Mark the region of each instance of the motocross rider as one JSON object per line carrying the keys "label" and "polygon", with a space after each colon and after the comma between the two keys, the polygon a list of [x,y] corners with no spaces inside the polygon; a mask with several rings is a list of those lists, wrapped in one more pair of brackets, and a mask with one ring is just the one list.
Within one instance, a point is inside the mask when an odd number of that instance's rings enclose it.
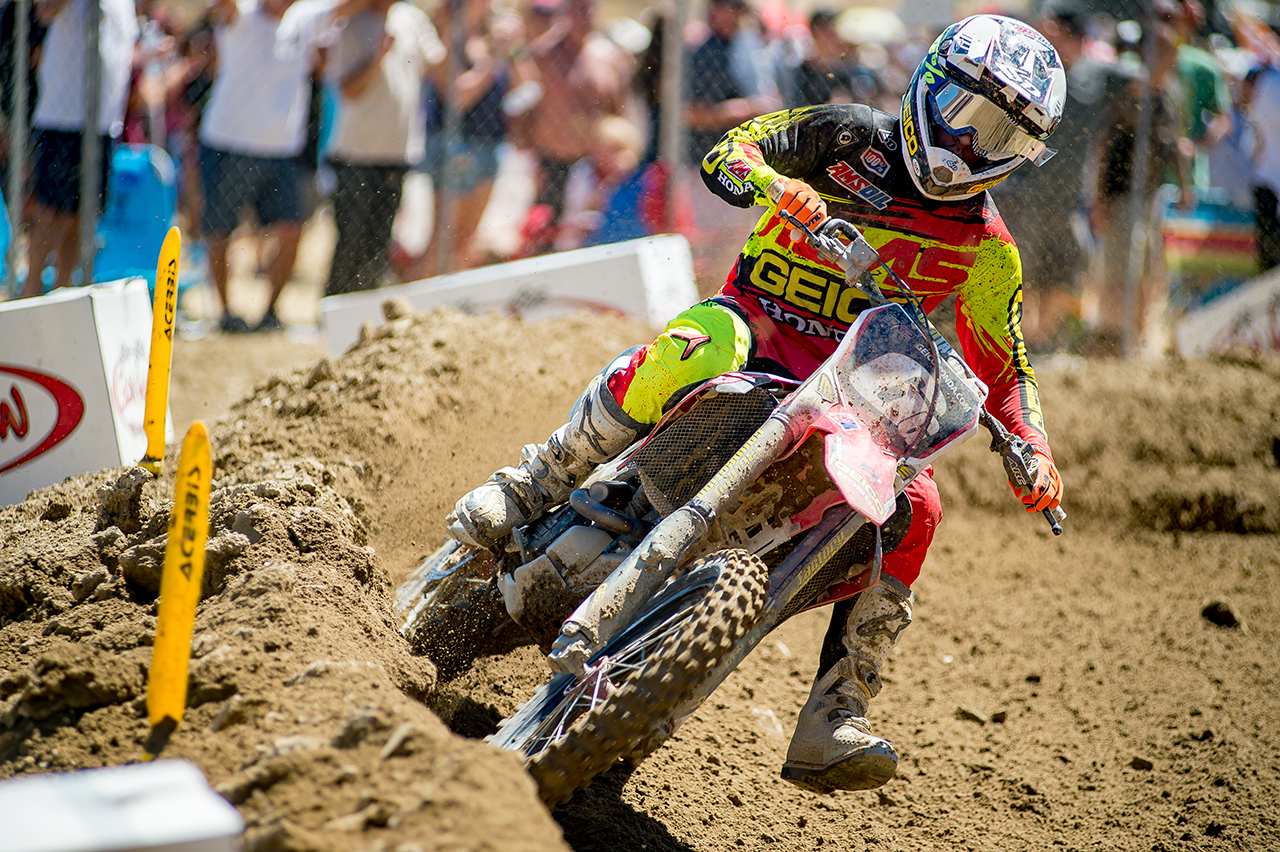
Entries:
{"label": "motocross rider", "polygon": [[[746,369],[805,378],[828,357],[867,302],[777,211],[784,210],[814,228],[832,214],[855,224],[885,260],[918,294],[926,312],[956,293],[957,333],[965,359],[989,389],[988,411],[1007,428],[1033,445],[1039,458],[1038,478],[1026,494],[1014,489],[1031,513],[1058,506],[1063,487],[1045,433],[1035,379],[1021,335],[1022,266],[1013,240],[987,191],[1028,159],[1040,166],[1055,152],[1044,143],[1061,119],[1066,83],[1061,60],[1047,40],[1024,22],[979,14],[945,28],[915,72],[897,116],[858,104],[807,107],[761,116],[728,131],[703,160],[702,178],[712,192],[736,207],[768,204],[718,295],[679,314],[653,342],[615,360],[593,380],[573,407],[569,420],[543,444],[525,446],[518,466],[497,471],[485,484],[461,498],[449,519],[452,535],[467,543],[494,548],[512,531],[561,501],[593,469],[645,435],[661,416],[664,402],[680,389],[726,372]],[[894,775],[898,759],[890,743],[872,734],[865,718],[868,704],[881,688],[880,669],[911,617],[913,585],[941,516],[941,507],[931,468],[908,485],[911,522],[901,543],[884,557],[881,583],[835,606],[812,690],[799,718],[781,775],[810,790],[873,789]],[[875,279],[888,297],[902,299],[880,270]]]}

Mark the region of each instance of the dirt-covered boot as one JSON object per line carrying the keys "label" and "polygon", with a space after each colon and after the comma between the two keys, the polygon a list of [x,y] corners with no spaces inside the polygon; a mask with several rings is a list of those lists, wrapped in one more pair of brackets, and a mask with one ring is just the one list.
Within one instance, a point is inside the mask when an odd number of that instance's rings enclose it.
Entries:
{"label": "dirt-covered boot", "polygon": [[648,428],[629,417],[609,392],[606,380],[612,369],[607,368],[591,382],[572,408],[569,421],[554,432],[544,444],[527,444],[522,450],[519,465],[498,470],[482,485],[462,497],[446,520],[451,535],[464,543],[489,548],[497,546],[514,528],[525,525],[551,507],[565,500],[573,489],[599,464],[609,460],[643,435]]}
{"label": "dirt-covered boot", "polygon": [[911,623],[912,593],[903,583],[885,575],[876,586],[860,594],[840,624],[834,620],[829,638],[838,637],[845,654],[832,665],[824,665],[800,714],[781,774],[783,778],[806,789],[827,794],[834,790],[863,790],[878,787],[895,775],[898,756],[889,742],[872,734],[865,716],[869,702],[879,693],[882,685],[880,671],[903,629]]}

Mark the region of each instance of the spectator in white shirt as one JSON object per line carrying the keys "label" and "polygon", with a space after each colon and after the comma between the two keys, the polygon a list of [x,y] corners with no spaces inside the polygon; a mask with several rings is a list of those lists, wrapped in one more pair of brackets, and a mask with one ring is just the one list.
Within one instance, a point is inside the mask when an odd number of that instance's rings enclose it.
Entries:
{"label": "spectator in white shirt", "polygon": [[[82,140],[84,129],[85,36],[90,0],[36,0],[36,20],[49,25],[38,70],[39,95],[31,123],[36,136],[33,168],[35,207],[30,233],[28,270],[23,296],[37,296],[42,290],[44,265],[53,254],[56,273],[55,286],[68,286],[79,258],[79,218]],[[100,80],[97,131],[101,138],[99,175],[98,211],[103,209],[109,176],[112,141],[121,133],[138,28],[133,3],[128,0],[101,0],[99,30]]]}
{"label": "spectator in white shirt", "polygon": [[310,101],[310,77],[321,39],[335,18],[357,11],[368,0],[259,0],[216,0],[211,11],[218,59],[217,73],[200,126],[201,168],[205,192],[203,230],[207,239],[211,271],[223,309],[220,327],[225,332],[249,332],[250,326],[229,307],[227,254],[231,235],[246,208],[254,207],[257,224],[275,236],[277,249],[269,268],[269,303],[255,330],[268,331],[281,329],[275,306],[293,271],[304,219],[303,172],[298,158],[305,145]]}
{"label": "spectator in white shirt", "polygon": [[428,16],[411,3],[388,0],[370,0],[369,7],[351,16],[335,43],[326,70],[340,94],[340,105],[330,158],[337,179],[333,205],[337,236],[327,289],[327,295],[378,288],[382,284],[393,222],[400,203],[403,181],[409,167],[422,159],[425,148],[424,82],[429,71],[445,60],[446,52]]}

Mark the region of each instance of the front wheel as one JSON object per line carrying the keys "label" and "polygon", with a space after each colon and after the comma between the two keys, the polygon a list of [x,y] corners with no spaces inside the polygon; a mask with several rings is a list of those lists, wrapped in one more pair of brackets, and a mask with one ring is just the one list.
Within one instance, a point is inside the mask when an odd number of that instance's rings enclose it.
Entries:
{"label": "front wheel", "polygon": [[715,687],[706,681],[718,672],[720,661],[756,623],[766,597],[769,570],[758,557],[740,548],[715,552],[701,559],[660,591],[647,611],[592,660],[584,677],[559,676],[545,686],[490,739],[501,747],[524,751],[528,768],[548,806],[558,805],[622,757],[641,758],[657,748]]}

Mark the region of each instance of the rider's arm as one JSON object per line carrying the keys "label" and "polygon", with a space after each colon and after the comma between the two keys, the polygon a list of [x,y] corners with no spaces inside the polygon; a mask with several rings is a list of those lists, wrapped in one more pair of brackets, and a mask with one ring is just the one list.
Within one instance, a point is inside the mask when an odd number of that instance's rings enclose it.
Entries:
{"label": "rider's arm", "polygon": [[856,111],[870,108],[856,105],[829,105],[781,111],[751,119],[729,130],[703,159],[701,175],[709,189],[728,203],[744,208],[759,204],[773,205],[766,193],[769,185],[779,178],[804,178],[812,174],[834,145],[857,144],[852,135],[859,128],[869,125],[869,120],[859,121]]}
{"label": "rider's arm", "polygon": [[306,55],[314,56],[322,37],[336,25],[365,8],[370,0],[299,0],[287,8],[276,30],[274,51],[278,59],[291,59]]}
{"label": "rider's arm", "polygon": [[964,284],[959,287],[956,306],[958,335],[965,360],[989,389],[987,410],[1010,431],[1029,442],[1046,456],[1052,457],[1042,415],[1035,376],[1028,358],[1020,324],[1022,293],[1021,263],[1016,246],[1005,236],[990,234],[985,238],[973,268]]}

